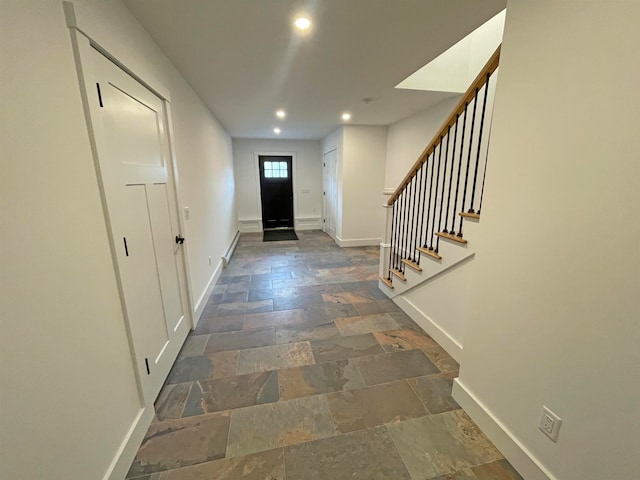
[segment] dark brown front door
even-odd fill
[[[259,156],[259,163],[263,228],[267,229],[287,227],[294,228],[293,209],[292,161],[291,156]]]

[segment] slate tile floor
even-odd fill
[[[190,334],[156,402],[156,416],[127,476],[141,480],[377,480],[521,480],[521,478],[451,397],[452,383],[458,372],[458,364],[377,288],[378,247],[340,249],[324,232],[298,232],[300,240],[263,243],[259,234],[243,234],[232,260],[217,283],[196,330]]]

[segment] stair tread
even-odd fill
[[[411,260],[407,259],[401,259],[402,262],[406,264],[406,265],[419,272],[423,271],[422,270],[422,268],[415,262]]]
[[[426,255],[432,258],[439,260],[443,259],[442,258],[439,254],[434,251],[427,248],[421,247],[417,247],[417,250]]]
[[[403,273],[400,271],[396,269],[391,269],[391,273],[398,277],[400,280],[405,281],[406,281],[406,279]]]
[[[475,219],[480,219],[480,214],[478,213],[460,212],[459,211],[459,216],[466,218]]]
[[[390,289],[394,289],[394,287],[391,280],[387,278],[379,277],[381,281],[387,285]]]
[[[454,241],[455,242],[463,244],[467,244],[467,240],[461,237],[447,233],[442,232],[438,232],[435,234],[439,237]]]

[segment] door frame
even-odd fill
[[[336,147],[332,147],[323,152],[322,156],[323,168],[322,185],[323,189],[322,216],[323,221],[322,224],[322,231],[329,234],[335,241],[335,237],[337,229],[337,190],[338,150],[337,145]],[[325,156],[331,152],[335,152],[335,178],[336,198],[336,202],[334,216],[334,230],[331,232],[334,234],[328,233],[332,231],[327,229],[326,222],[327,215],[326,202],[326,193],[327,189],[325,183]]]
[[[116,283],[120,299],[122,315],[131,357],[131,363],[138,390],[140,408],[102,479],[114,480],[124,477],[154,416],[153,399],[144,398],[141,377],[147,373],[139,369],[128,316],[116,253],[118,246],[114,246],[111,223],[102,184],[100,165],[99,161],[103,152],[100,147],[100,135],[93,126],[99,124],[95,99],[97,78],[92,59],[95,50],[100,53],[157,96],[163,102],[164,118],[169,149],[168,168],[168,182],[172,184],[177,210],[177,227],[181,232],[185,232],[185,223],[182,212],[171,108],[171,97],[169,91],[161,82],[149,75],[143,78],[136,73],[135,65],[126,65],[102,43],[92,38],[92,33],[100,35],[93,23],[85,20],[79,26],[74,5],[70,2],[63,2],[63,8],[71,39],[71,43],[88,134],[104,218],[110,248]],[[184,300],[186,321],[194,329],[192,286],[190,280],[187,243],[182,245],[180,255],[182,264],[178,269],[180,293]]]
[[[292,173],[291,173],[293,200],[293,225],[294,231],[297,227],[296,211],[298,210],[297,205],[297,197],[296,193],[297,177],[296,152],[264,151],[254,151],[254,174],[256,198],[256,218],[259,222],[260,226],[260,231],[264,231],[264,226],[262,220],[262,205],[260,179],[260,173],[259,162],[260,156],[282,156],[291,157],[292,163]]]

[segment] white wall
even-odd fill
[[[638,129],[640,66],[628,47],[640,44],[640,3],[622,1],[575,1],[541,0],[537,2],[509,1],[491,138],[489,162],[470,308],[471,316],[466,332],[461,373],[455,395],[480,423],[529,480],[548,477],[563,480],[636,479],[640,468],[638,445],[640,430],[638,367],[640,363],[640,252],[637,246],[640,224],[635,208],[640,202],[640,139]],[[536,427],[543,403],[564,419],[557,444],[551,442]],[[523,450],[538,463],[528,462]]]
[[[385,200],[383,193],[384,183],[384,173],[386,157],[387,127],[369,126],[344,126],[343,153],[343,159],[341,171],[342,179],[342,227],[338,242],[343,246],[368,245],[378,245],[382,240],[384,232],[386,213],[382,206]]]
[[[451,98],[441,102],[436,105],[390,125],[388,129],[386,159],[384,186],[385,190],[394,191],[398,186],[411,167],[417,160],[454,108],[461,95],[456,95]]]
[[[294,194],[294,205],[295,225],[296,229],[321,229],[322,207],[322,158],[320,141],[252,139],[240,139],[233,139],[233,157],[237,192],[238,218],[243,231],[262,231],[261,219],[262,215],[259,188],[259,179],[255,153],[294,153],[295,159],[293,184]]]
[[[0,477],[15,479],[99,479],[104,477],[140,407],[123,320],[69,36],[60,1],[3,1],[0,13],[1,96],[0,121],[2,229],[1,255],[2,289],[1,376]],[[175,142],[183,203],[192,209],[186,232],[191,280],[196,299],[214,272],[208,265],[208,256],[219,259],[233,237],[236,227],[230,138],[121,3],[115,2],[82,3],[77,10],[79,21],[94,33],[102,45],[143,76],[154,76],[171,91]]]

